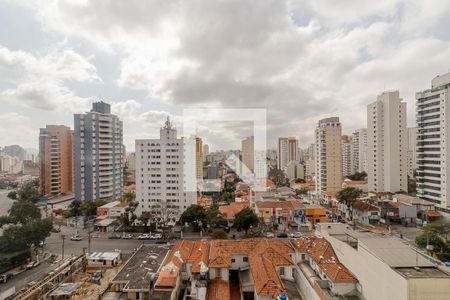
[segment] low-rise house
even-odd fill
[[[119,201],[114,201],[107,203],[97,208],[97,216],[106,216],[112,218],[117,218],[124,214],[126,210],[129,206],[127,203],[123,203]]]
[[[353,203],[352,219],[355,221],[358,221],[365,224],[371,224],[378,223],[380,219],[380,208],[369,203],[365,201],[359,200],[355,200]]]
[[[88,267],[99,267],[104,268],[113,267],[117,265],[120,261],[122,255],[118,252],[92,252],[94,253],[86,254],[87,261],[88,263]]]
[[[256,202],[255,212],[262,221],[267,224],[277,225],[283,227],[279,229],[287,228],[288,224],[295,221],[295,217],[300,215],[303,205],[301,202],[293,200],[289,200],[287,201],[260,201]]]
[[[415,207],[417,213],[417,217],[424,221],[434,220],[443,216],[439,212],[435,210],[435,203],[416,197],[407,195],[399,194],[394,194],[392,197],[393,200],[396,201],[411,205]]]
[[[368,181],[366,180],[355,180],[345,179],[342,184],[342,189],[349,187],[351,187],[359,189],[366,193],[368,192]]]
[[[228,222],[228,224],[230,227],[234,224],[235,216],[238,213],[244,209],[249,207],[249,203],[247,202],[233,202],[227,205],[223,205],[219,206],[219,211]]]
[[[311,223],[312,226],[315,226],[315,224],[322,223],[330,221],[329,220],[327,216],[327,210],[323,207],[315,205],[312,205],[304,204],[304,211],[302,212],[306,217],[306,221],[310,223]]]

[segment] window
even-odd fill
[[[232,263],[235,263],[235,259],[233,257],[231,260]]]
[[[279,271],[280,275],[284,276],[285,275],[285,271],[284,267],[280,267]]]
[[[243,262],[248,262],[248,257],[243,257]]]

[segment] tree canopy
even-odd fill
[[[343,189],[337,193],[336,198],[339,202],[344,204],[349,208],[350,214],[350,219],[352,219],[353,205],[354,201],[358,199],[361,195],[362,194],[362,190],[352,187],[348,187]]]
[[[351,175],[347,176],[348,179],[353,180],[365,180],[367,177],[367,173],[364,171],[360,172],[357,172]]]
[[[287,184],[287,180],[285,175],[283,171],[279,169],[274,168],[269,171],[268,176],[269,179],[272,180],[277,187],[284,186]]]
[[[247,233],[250,228],[259,224],[259,219],[257,215],[249,208],[245,208],[236,214],[234,224],[238,230],[243,230]]]

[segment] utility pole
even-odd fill
[[[63,234],[61,235],[62,241],[62,259],[64,259],[65,242],[65,235]]]
[[[88,254],[90,254],[91,250],[91,221],[89,218],[88,223]]]

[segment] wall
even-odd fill
[[[432,300],[448,299],[450,296],[450,282],[449,278],[411,278],[409,281],[408,290],[409,296],[409,300],[419,300],[423,299]]]
[[[296,270],[295,281],[303,299],[314,300],[320,300],[320,298],[314,289],[309,282],[307,278],[303,273],[298,266],[296,266]]]

